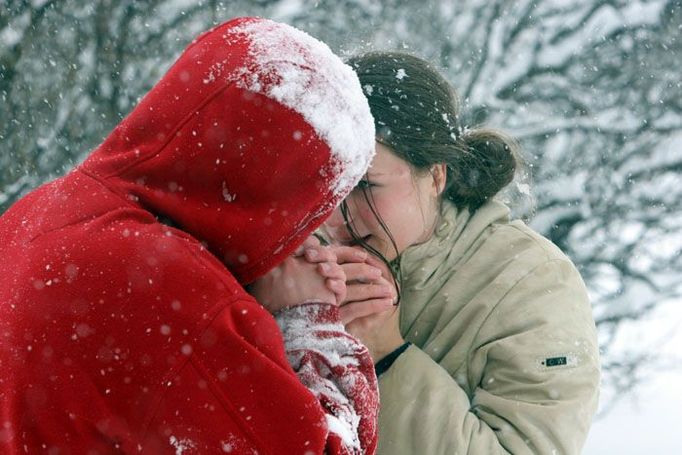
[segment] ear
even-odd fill
[[[445,188],[447,176],[446,165],[445,163],[440,163],[432,166],[431,170],[431,174],[433,179],[433,189],[435,197],[440,197]]]

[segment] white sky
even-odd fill
[[[676,365],[677,369],[653,373],[651,379],[629,396],[622,399],[611,412],[594,423],[582,455],[602,455],[606,454],[635,455],[649,454],[674,455],[682,453],[682,365],[671,359],[671,367]],[[660,339],[661,335],[675,331],[665,344],[660,346],[660,354],[680,359],[679,347],[682,347],[682,330],[678,330],[682,323],[682,301],[668,303],[654,317],[626,335],[639,340],[642,344]]]
[[[636,396],[624,399],[605,417],[596,421],[593,425],[582,455],[602,455],[606,454],[635,455],[649,454],[672,455],[682,453],[682,372],[662,374],[639,390]]]

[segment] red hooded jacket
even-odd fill
[[[321,43],[286,25],[245,17],[220,25],[196,39],[155,87],[81,166],[63,177],[38,188],[11,207],[0,219],[0,454],[39,453],[82,454],[125,453],[250,453],[269,454],[372,453],[376,445],[377,388],[372,363],[365,348],[343,331],[336,308],[315,303],[283,311],[275,321],[242,287],[280,263],[323,221],[366,171],[374,146],[373,121],[355,75]]]

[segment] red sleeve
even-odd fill
[[[147,438],[142,446],[147,453],[180,453],[184,455],[220,453],[251,454],[281,454],[285,453],[342,454],[374,453],[376,445],[377,385],[372,363],[366,349],[343,330],[336,306],[307,305],[281,313],[278,318],[285,329],[286,353],[279,328],[272,316],[253,300],[241,300],[230,304],[217,315],[195,343],[195,348],[184,365],[164,380],[166,389],[148,422]],[[288,364],[294,360],[294,371]]]
[[[287,362],[280,331],[273,317],[255,301],[243,299],[230,303],[215,315],[193,344],[193,349],[185,363],[163,380],[164,391],[148,420],[143,453],[222,454],[226,453],[245,454],[324,453],[326,441],[326,428],[324,415],[317,401],[301,383]]]
[[[278,313],[276,319],[283,333],[287,356],[291,365],[301,381],[317,398],[324,410],[329,432],[326,451],[330,454],[374,454],[377,442],[378,392],[374,366],[366,347],[346,332],[341,322],[338,309],[334,305],[313,303],[289,308]]]

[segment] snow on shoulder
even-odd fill
[[[244,73],[237,75],[237,82],[248,90],[266,95],[300,114],[329,146],[332,154],[339,162],[341,168],[332,184],[333,194],[343,197],[354,187],[365,172],[374,154],[375,131],[373,118],[355,72],[330,50],[328,46],[305,33],[288,25],[264,19],[256,19],[241,24],[231,29],[226,36],[229,41],[234,34],[244,36],[249,44],[249,53],[256,68],[243,69]]]

